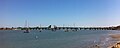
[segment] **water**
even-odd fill
[[[33,30],[29,32],[31,33],[22,33],[25,31],[17,30],[13,30],[15,31],[9,30],[2,30],[4,31],[0,31],[0,48],[87,48],[92,46],[96,44],[101,46],[101,48],[106,48],[107,45],[105,44],[108,44],[110,39],[108,36],[109,34],[118,33],[120,32],[120,31],[103,30],[82,30],[74,32],[73,31],[67,32],[65,32],[61,30],[53,32],[49,30],[44,30],[46,31],[39,32],[39,30]]]

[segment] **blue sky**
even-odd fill
[[[70,25],[71,26],[74,24],[76,24],[76,26],[110,26],[119,25],[120,23],[120,1],[118,0],[0,0],[0,25],[1,25],[0,27],[7,26],[11,27],[12,26],[24,26],[25,22],[26,19],[29,22],[30,26],[37,26],[41,24],[42,25],[57,25],[59,26],[65,24],[66,26]]]

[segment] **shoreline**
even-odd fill
[[[108,47],[109,48],[120,48],[120,41],[118,41],[118,42]]]
[[[117,40],[119,41],[115,41],[117,42],[113,44],[108,47],[109,48],[120,48],[120,33],[118,34],[112,34],[109,36],[113,39]]]

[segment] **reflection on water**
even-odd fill
[[[117,33],[120,31],[112,31],[108,30],[110,31],[104,30],[84,30],[73,32],[65,32],[61,30],[59,31],[53,32],[48,30],[40,32],[37,30],[32,31],[29,33],[23,33],[23,31],[19,31],[21,30],[17,31],[0,31],[0,48],[91,48],[91,47],[93,48],[99,46],[102,48],[105,48],[111,44],[108,43],[113,43],[116,41],[112,39],[108,36],[108,35],[112,33],[113,35],[113,33]]]

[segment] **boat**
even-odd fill
[[[31,30],[27,29],[23,32],[25,33],[29,33],[30,31]]]
[[[27,21],[25,21],[25,29],[24,33],[29,33],[30,32],[29,28],[30,27],[26,25],[28,24]]]

